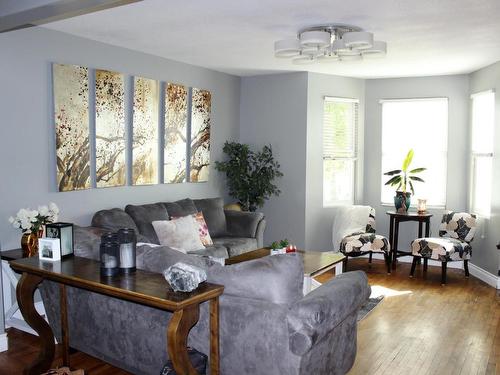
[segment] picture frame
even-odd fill
[[[45,261],[61,261],[61,253],[60,240],[57,238],[40,238],[38,241],[39,255],[39,259]]]

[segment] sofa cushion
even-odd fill
[[[101,240],[101,235],[109,231],[107,229],[95,227],[82,227],[74,224],[74,254],[77,256],[98,260],[100,259],[99,251]]]
[[[236,296],[268,301],[273,303],[284,304],[290,304],[296,302],[304,296],[302,291],[304,274],[302,257],[298,254],[284,254],[265,257],[222,267],[210,266],[207,271],[207,281],[216,284],[224,285],[224,295]]]
[[[153,221],[169,220],[167,211],[165,207],[162,203],[154,203],[156,204],[134,205],[127,205],[125,208],[125,212],[129,214],[135,222],[140,234],[146,237],[148,240],[147,242],[158,244],[159,242],[158,238],[152,225]]]
[[[223,246],[214,245],[212,246],[207,246],[206,248],[198,250],[192,251],[188,251],[188,254],[194,255],[205,256],[209,256],[219,258],[223,258],[225,259],[229,257],[228,254],[227,248]]]
[[[187,199],[180,200],[173,202],[167,202],[163,203],[167,210],[169,217],[180,217],[188,215],[197,213],[198,211],[192,199],[186,198]]]
[[[222,198],[209,198],[205,199],[197,199],[193,201],[198,211],[202,212],[204,216],[208,226],[209,232],[212,237],[218,237],[226,235],[227,231],[226,224],[226,219],[223,206],[224,204]]]
[[[95,213],[92,219],[91,226],[96,227],[102,228],[106,229],[110,231],[116,231],[122,228],[130,228],[135,230],[138,235],[139,231],[134,221],[125,211],[119,208],[113,208],[111,209],[101,210]]]
[[[250,251],[254,250],[258,248],[257,243],[257,238],[233,237],[220,237],[218,238],[214,238],[213,241],[215,245],[222,246],[226,247],[229,255],[231,257]]]
[[[198,224],[192,215],[188,215],[174,220],[169,220],[153,221],[152,224],[159,240],[159,244],[184,252],[202,249],[205,248],[201,241],[198,229]]]

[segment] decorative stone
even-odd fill
[[[175,292],[176,291],[189,292],[195,290],[201,282],[206,281],[207,277],[206,272],[202,269],[198,267],[183,263],[179,262],[169,267],[162,272],[166,280]]]

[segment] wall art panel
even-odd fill
[[[191,141],[190,164],[190,182],[203,182],[208,181],[210,158],[210,138],[211,116],[211,95],[210,91],[194,88],[192,90],[191,119]]]
[[[134,77],[133,119],[132,158],[132,184],[137,185],[154,184],[158,183],[158,134],[159,102],[159,82],[154,80],[140,77]]]
[[[54,110],[56,143],[57,177],[58,191],[65,191],[85,189],[90,188],[89,118],[88,113],[89,103],[88,72],[87,68],[74,65],[52,64],[53,82]]]
[[[125,170],[125,124],[124,101],[124,76],[119,73],[103,70],[96,70],[95,75],[95,105],[96,127],[96,181],[97,187],[103,187],[120,186],[124,185],[126,181]]]
[[[186,87],[178,84],[168,83],[165,88],[165,135],[164,158],[164,183],[180,183],[186,181],[187,127],[187,114],[188,92]]]

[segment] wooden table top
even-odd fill
[[[17,249],[2,251],[0,252],[0,256],[2,260],[6,260],[8,261],[15,260],[23,258],[23,252],[21,248],[18,249]]]
[[[424,219],[429,218],[433,216],[434,215],[428,212],[420,213],[416,211],[409,211],[405,213],[399,213],[395,211],[386,211],[386,214],[391,216],[407,218]]]
[[[328,252],[296,250],[304,259],[304,275],[313,277],[313,276],[330,267],[343,261],[345,257],[342,253]],[[244,253],[237,256],[226,259],[225,264],[229,265],[251,260],[261,258],[270,255],[270,248],[262,248],[256,250]]]
[[[170,311],[176,311],[194,303],[199,303],[221,295],[223,291],[223,286],[203,282],[193,292],[174,292],[161,274],[140,270],[128,275],[119,275],[111,277],[104,277],[100,275],[100,262],[82,257],[73,256],[58,262],[41,261],[36,257],[26,258],[10,261],[11,267],[18,272],[25,272],[39,276],[43,278],[75,287],[127,300]]]

